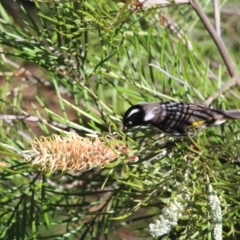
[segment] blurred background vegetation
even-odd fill
[[[136,6],[135,1],[117,2],[108,0],[94,1],[12,1],[2,0],[0,4],[0,117],[0,142],[24,151],[31,149],[32,140],[41,136],[49,136],[53,133],[61,135],[72,129],[80,135],[85,137],[109,135],[113,138],[122,139],[133,152],[138,152],[139,161],[135,163],[127,163],[123,160],[108,168],[91,170],[83,173],[70,174],[62,171],[53,173],[43,172],[6,148],[1,143],[0,150],[0,196],[0,239],[153,239],[149,232],[149,224],[156,220],[164,207],[186,188],[190,194],[190,201],[176,227],[160,239],[214,239],[212,217],[208,200],[208,183],[212,185],[221,200],[223,232],[223,239],[240,239],[240,198],[239,143],[240,121],[233,121],[197,134],[196,138],[175,139],[161,134],[152,129],[133,131],[126,135],[122,134],[122,115],[130,105],[140,102],[181,101],[196,103],[202,103],[212,95],[231,78],[215,44],[193,8],[190,4],[175,5],[177,4],[159,5],[147,9],[142,6]],[[240,44],[239,1],[221,1],[221,37],[236,68],[239,69]],[[211,100],[211,106],[222,109],[240,109],[240,98],[238,85],[231,87]],[[214,14],[212,1],[200,1],[204,11],[213,24]],[[24,120],[21,116],[36,116],[37,121]]]

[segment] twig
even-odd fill
[[[206,15],[203,11],[198,1],[199,0],[190,0],[190,3],[201,20],[209,33],[214,41],[221,55],[226,66],[231,77],[233,78],[237,75],[237,71],[236,70],[233,62],[229,55],[224,43],[215,30],[213,26],[210,21]]]
[[[157,16],[157,20],[159,17],[160,22],[164,27],[168,29],[179,38],[180,41],[192,52],[196,59],[198,61],[202,63],[201,59],[199,59],[198,54],[195,52],[191,42],[187,37],[184,32],[178,25],[177,23],[170,19],[170,17],[162,13],[159,13]],[[211,69],[208,69],[208,72],[209,78],[216,80],[217,80],[217,78],[215,74],[213,73]],[[203,97],[202,96],[201,93],[199,96]],[[197,90],[195,89],[194,89],[195,91]],[[200,93],[199,91],[198,94]]]
[[[3,51],[0,47],[1,52],[0,53],[0,58],[1,58],[3,62],[11,66],[16,69],[18,70],[13,72],[8,72],[7,74],[4,72],[0,72],[1,77],[2,76],[7,76],[5,75],[12,76],[23,76],[23,77],[28,79],[31,83],[37,83],[37,82],[41,83],[45,86],[49,86],[50,84],[51,83],[47,81],[34,75],[34,74],[25,67],[23,67],[18,64],[7,58],[3,52]]]
[[[84,131],[91,134],[96,135],[99,133],[97,132],[85,127],[66,120],[66,125],[59,122],[54,121],[30,115],[26,111],[19,109],[19,110],[21,113],[21,115],[16,115],[0,114],[0,119],[9,123],[9,121],[16,120],[28,121],[30,122],[41,123],[45,124],[49,126],[57,131],[61,130],[62,131],[68,131],[72,130],[79,131]],[[15,108],[17,108],[16,107],[7,102],[2,99],[0,99],[0,102],[6,103],[7,104]],[[69,125],[70,123],[71,125],[71,126]]]
[[[236,85],[240,83],[240,80],[237,71],[233,62],[229,55],[224,43],[221,38],[220,35],[221,34],[220,29],[220,11],[219,7],[218,0],[214,0],[214,5],[215,19],[216,31],[210,21],[202,9],[201,5],[199,4],[198,0],[180,1],[177,0],[173,2],[176,4],[190,3],[193,8],[199,17],[209,33],[216,45],[220,53],[231,78],[232,79],[225,84],[216,92],[205,101],[205,104],[210,104],[218,95]],[[172,1],[150,0],[141,1],[139,0],[140,3],[142,3],[142,8],[147,8],[152,5],[157,4],[159,5],[164,4],[168,2],[168,5]]]
[[[218,90],[218,91],[211,95],[204,103],[206,106],[210,105],[212,101],[216,99],[219,95],[220,94],[234,86],[240,82],[240,78],[238,75],[232,78],[225,84],[219,89]]]
[[[239,16],[240,18],[240,9],[225,8],[223,8],[222,10],[221,8],[221,13],[228,15],[232,15],[230,16],[235,15],[236,17]]]
[[[7,148],[7,149],[11,150],[16,153],[20,156],[26,159],[27,158],[28,158],[34,155],[33,152],[29,151],[28,152],[30,153],[24,153],[24,151],[22,151],[12,146],[5,144],[1,142],[0,141],[0,145],[1,145]]]
[[[139,2],[138,3],[143,5],[142,8],[147,8],[152,6],[153,5],[162,5],[167,4],[165,5],[174,4],[184,4],[189,3],[189,0],[177,0],[173,1],[169,0],[138,0],[140,1],[136,1],[134,2]],[[131,1],[133,2],[135,1]]]
[[[154,67],[160,71],[168,77],[176,81],[190,89],[194,89],[194,91],[198,93],[199,96],[203,99],[205,98],[202,95],[196,88],[192,87],[187,83],[182,80],[179,79],[173,76],[166,71],[160,67],[154,64],[151,63],[148,65]]]
[[[214,10],[215,26],[216,31],[219,37],[221,37],[221,33],[220,18],[220,13],[219,0],[213,0]]]

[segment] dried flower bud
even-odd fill
[[[119,156],[128,154],[130,151],[127,146],[124,145],[123,142],[117,141],[109,141],[108,143],[102,138],[97,137],[91,139],[82,137],[71,131],[69,134],[65,136],[53,135],[51,139],[45,137],[41,137],[32,143],[32,149],[35,154],[26,160],[31,161],[32,159],[32,164],[36,165],[40,165],[42,170],[44,170],[52,172],[58,170],[72,172],[70,173],[87,171],[95,167],[103,167],[118,158]],[[136,161],[138,160],[136,156],[132,155],[127,158],[128,161]]]

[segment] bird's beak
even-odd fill
[[[128,128],[125,126],[124,125],[122,131],[125,132],[126,132]]]

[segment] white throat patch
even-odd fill
[[[153,111],[149,111],[145,116],[144,119],[144,121],[148,121],[153,119],[155,117],[155,113],[154,115]]]
[[[129,117],[135,113],[140,112],[140,109],[135,109],[131,111],[127,117]]]

